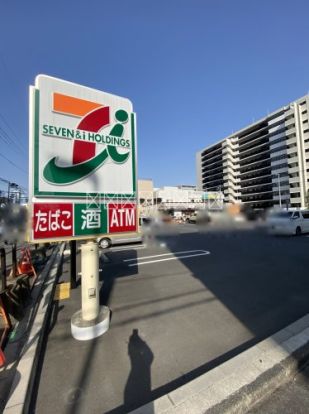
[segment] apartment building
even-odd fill
[[[277,206],[295,208],[306,207],[308,202],[309,176],[309,127],[308,118],[309,94],[268,115],[264,118],[238,131],[218,142],[196,153],[197,183],[198,190],[207,191],[223,191],[226,202],[240,202],[256,209],[262,209]]]

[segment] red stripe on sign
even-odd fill
[[[73,154],[73,161],[72,159],[73,164],[78,164],[88,160],[96,155],[95,154],[96,147],[95,143],[91,143],[82,141],[77,141],[77,139],[74,143]]]
[[[77,128],[83,130],[93,132],[97,132],[104,126],[108,125],[110,121],[109,120],[109,107],[101,107],[91,112],[82,119]]]
[[[79,124],[77,128],[81,130],[87,131],[86,134],[90,133],[91,134],[97,133],[102,128],[110,123],[109,111],[109,107],[102,107],[98,109],[93,111],[84,117]],[[83,141],[79,140],[75,140],[73,147],[73,164],[77,164],[86,161],[95,156],[96,148],[95,142]]]

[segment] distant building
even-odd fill
[[[140,212],[141,217],[142,216],[149,216],[153,215],[154,205],[154,190],[153,183],[152,179],[139,179],[138,182],[138,200]]]
[[[204,208],[215,209],[221,209],[223,204],[223,194],[219,192],[210,192],[198,191],[194,185],[164,186],[160,188],[154,188],[152,179],[140,179],[138,182],[138,195],[140,216],[144,217],[153,216],[159,211],[177,211],[182,212],[189,211],[193,211]]]
[[[222,201],[223,199],[220,192],[214,192],[210,195],[202,191],[197,190],[195,186],[188,186],[180,185],[176,187],[169,186],[165,186],[158,189],[154,192],[154,201],[159,209],[168,210],[184,211],[189,210],[195,210],[205,208],[211,208],[215,209],[222,208]]]
[[[196,156],[196,162],[198,183],[197,188],[202,191],[223,191],[225,201],[234,203],[238,202],[258,209],[262,209],[280,205],[295,208],[306,207],[309,184],[309,131],[308,116],[309,96],[307,95],[277,110],[258,121],[234,133],[220,141],[201,150]]]

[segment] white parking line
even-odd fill
[[[107,249],[106,248],[105,253],[112,252],[125,251],[129,251],[133,249],[135,250],[138,249],[143,249],[147,247],[144,245],[140,245],[142,246],[132,246],[128,247],[128,246],[113,248]]]
[[[188,253],[194,253],[201,252],[205,253],[205,251],[203,250],[189,250],[191,251],[187,251],[171,252],[163,254],[152,255],[150,256],[146,256],[138,258],[125,259],[124,262],[134,261],[137,260],[141,260],[150,258],[166,256],[171,255],[183,254]]]
[[[127,259],[126,261],[134,260],[137,262],[135,263],[128,264],[129,267],[138,266],[160,262],[174,260],[182,259],[187,258],[200,256],[209,255],[210,253],[209,251],[199,250],[194,252],[196,253],[190,254],[185,254],[184,256],[184,253],[190,253],[195,251],[191,251],[179,252],[178,253],[178,254],[182,253],[182,255],[178,256],[174,256],[177,252],[173,253],[170,253],[162,255],[150,256],[147,258],[156,257],[160,257],[168,255],[172,255],[172,257],[164,258],[156,260],[152,260],[144,261],[140,262],[140,260],[146,259],[147,257],[136,259]]]

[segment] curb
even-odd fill
[[[309,358],[309,313],[307,315],[268,338],[212,370],[171,392],[131,412],[131,414],[182,414],[186,413],[195,414],[222,414],[227,413],[238,414],[245,413],[258,402],[267,397],[299,371],[300,366]]]
[[[59,246],[57,246],[44,269],[40,275],[35,285],[33,293],[34,301],[37,305],[35,314],[33,318],[31,327],[27,341],[24,346],[20,358],[16,367],[16,372],[13,381],[8,399],[3,414],[20,414],[28,412],[32,393],[32,389],[35,377],[44,333],[51,303],[51,298],[53,294],[56,280],[64,249],[66,243],[63,243]]]

